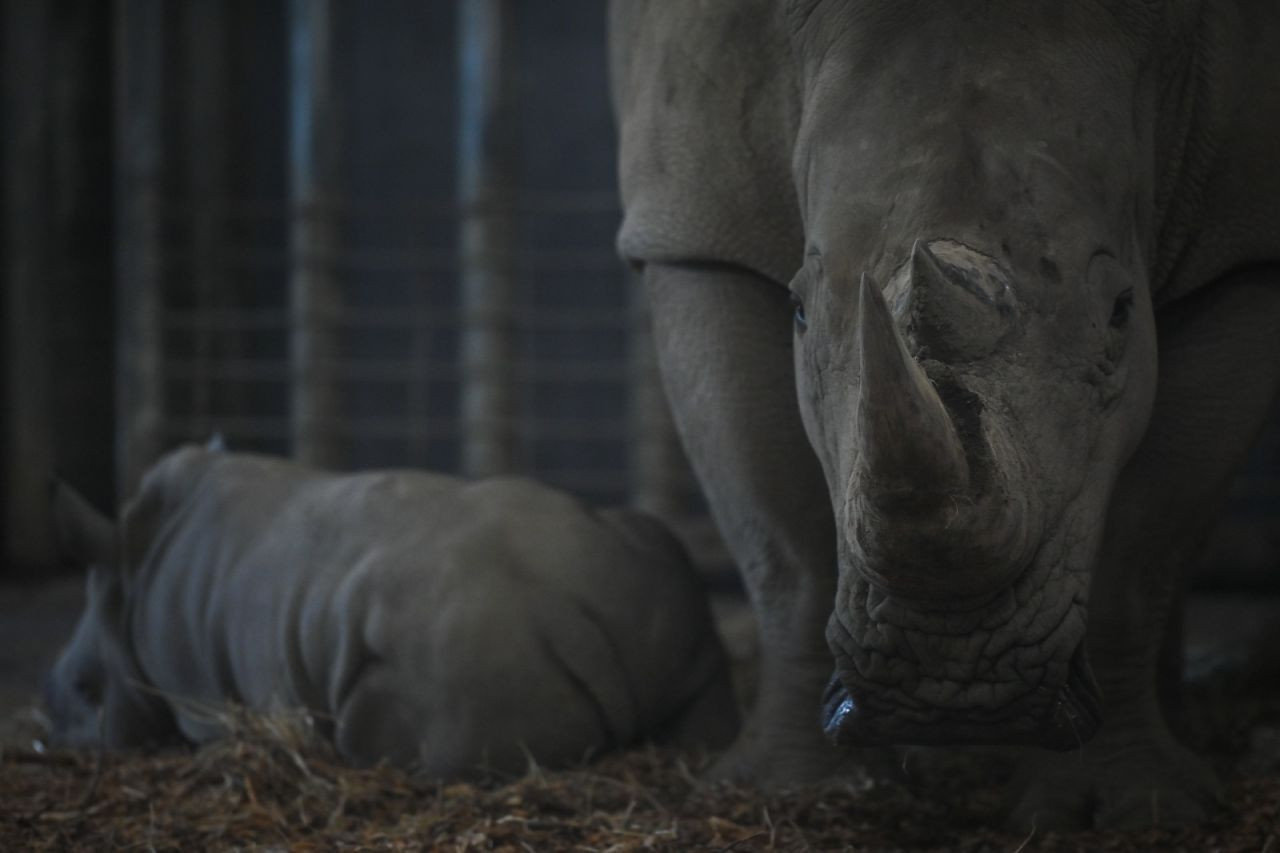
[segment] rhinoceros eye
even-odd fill
[[[795,324],[797,329],[802,332],[807,328],[808,323],[803,302],[797,294],[792,293],[790,297],[791,304],[793,311]]]
[[[1128,289],[1119,295],[1114,302],[1109,324],[1113,330],[1123,330],[1128,324],[1134,307],[1134,295],[1132,289]]]
[[[1117,296],[1114,302],[1106,336],[1105,362],[1113,367],[1120,362],[1124,354],[1129,336],[1128,329],[1134,308],[1134,295],[1132,289],[1126,289]]]

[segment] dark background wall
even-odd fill
[[[410,464],[458,472],[464,454],[462,341],[469,322],[461,292],[459,165],[461,94],[458,3],[403,0],[331,3],[332,171],[316,209],[301,210],[291,195],[291,129],[301,97],[290,72],[300,10],[317,5],[286,0],[29,0],[4,3],[4,529],[7,572],[52,561],[42,505],[45,472],[56,469],[107,508],[126,485],[120,471],[121,437],[136,420],[120,388],[137,380],[137,287],[152,280],[157,301],[155,450],[222,432],[234,448],[291,453],[297,436],[290,417],[298,371],[292,351],[291,277],[301,263],[291,234],[300,217],[319,215],[330,230],[314,264],[331,280],[341,312],[332,329],[335,463],[346,468]],[[563,0],[554,3],[507,2],[509,192],[506,201],[513,278],[509,305],[514,443],[512,467],[599,501],[646,500],[685,520],[703,517],[658,404],[634,286],[611,250],[618,215],[614,184],[614,137],[607,97],[603,1]],[[1256,584],[1280,570],[1280,428],[1270,429],[1233,492],[1231,512],[1209,556],[1227,583]],[[688,527],[705,541],[705,519]]]
[[[121,438],[139,419],[125,398],[138,379],[138,348],[153,349],[156,429],[147,454],[220,431],[234,448],[290,454],[293,449],[290,277],[299,262],[290,231],[307,212],[289,195],[300,95],[290,68],[302,12],[328,6],[332,165],[319,206],[328,231],[317,261],[341,302],[333,328],[336,466],[349,468],[408,464],[458,472],[463,441],[459,404],[463,386],[459,174],[459,5],[398,0],[327,4],[240,0],[7,3],[5,14],[5,397],[11,404],[5,432],[6,551],[16,562],[42,562],[50,552],[38,504],[46,471],[56,469],[106,508],[122,493]],[[510,226],[510,327],[514,436],[513,467],[605,503],[635,497],[633,376],[637,353],[634,290],[611,247],[618,216],[605,58],[604,3],[574,0],[553,5],[505,2],[507,181],[503,203]],[[143,286],[155,291],[154,342],[146,342],[147,305],[137,305]]]
[[[112,149],[110,5],[86,2],[9,2],[4,5],[3,40],[4,117],[0,177],[4,201],[3,234],[3,398],[4,402],[3,529],[6,557],[42,560],[48,553],[47,533],[38,522],[45,478],[54,467],[76,477],[98,501],[111,499],[113,398],[111,375],[113,328],[112,269]]]

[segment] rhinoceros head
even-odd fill
[[[116,527],[67,484],[57,481],[53,485],[53,513],[57,539],[66,557],[88,567],[86,604],[72,636],[44,681],[44,700],[51,726],[49,738],[54,744],[74,746],[102,744],[111,747],[142,746],[172,740],[176,732],[171,714],[160,699],[147,693],[127,648],[122,629],[124,621],[124,585],[119,566]]]
[[[1133,27],[1088,4],[931,4],[813,2],[796,4],[792,21],[803,95],[794,164],[807,244],[806,262],[791,285],[797,304],[796,365],[799,400],[808,434],[824,468],[839,530],[840,582],[827,637],[837,663],[824,717],[829,733],[854,741],[953,742],[1024,741],[1067,749],[1090,735],[1099,721],[1098,704],[1083,645],[1091,567],[1100,544],[1111,488],[1145,428],[1153,401],[1155,349],[1147,270],[1153,204],[1149,83]]]

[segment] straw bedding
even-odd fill
[[[1154,830],[1142,833],[1010,834],[1000,829],[1000,787],[1007,769],[993,756],[910,757],[897,781],[850,780],[840,784],[769,793],[697,781],[707,757],[639,748],[579,768],[552,772],[532,766],[520,779],[483,778],[454,784],[427,783],[390,768],[344,768],[302,714],[228,715],[231,737],[196,750],[151,755],[37,750],[30,741],[0,751],[0,850],[212,849],[579,850],[693,849],[732,850],[804,849],[1013,851],[1032,850],[1208,850],[1280,853],[1280,700],[1248,698],[1201,686],[1183,723],[1185,733],[1213,757],[1227,781],[1229,807],[1209,825],[1195,830]]]

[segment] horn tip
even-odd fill
[[[871,272],[865,271],[861,274],[859,286],[859,302],[863,308],[876,303],[885,304],[883,291]]]
[[[913,244],[910,256],[910,261],[912,269],[912,279],[924,278],[941,280],[945,279],[945,272],[940,261],[925,240],[917,238]]]

